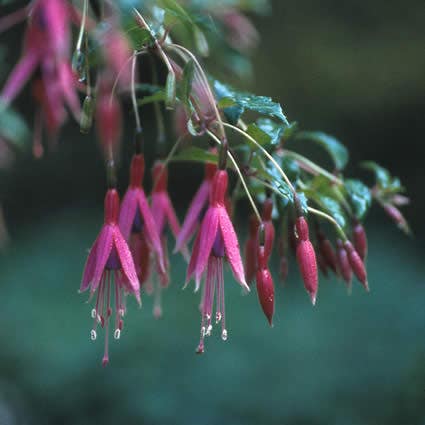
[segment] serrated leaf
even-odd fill
[[[365,216],[371,206],[372,202],[372,196],[370,191],[368,187],[359,180],[352,179],[348,179],[344,181],[344,185],[348,196],[349,201],[352,207],[354,215],[358,220],[362,220]]]
[[[196,147],[190,147],[181,151],[176,155],[172,159],[172,161],[186,161],[206,163],[207,162],[213,163],[217,163],[218,156],[212,153],[200,148]]]
[[[271,137],[265,132],[261,129],[256,125],[256,124],[253,123],[249,124],[246,130],[246,133],[250,135],[258,143],[262,146],[265,146],[271,143]]]
[[[334,163],[337,170],[341,170],[344,169],[348,161],[349,157],[348,151],[342,143],[332,136],[322,132],[316,131],[303,131],[295,134],[295,139],[300,140],[305,140],[314,142],[318,144],[324,148],[330,155]]]
[[[275,122],[268,118],[259,118],[256,122],[257,127],[269,136],[270,140],[268,143],[272,146],[276,146],[279,145],[281,139],[283,134],[287,127],[283,125],[275,123]]]
[[[310,189],[305,191],[305,195],[310,199],[317,203],[319,207],[334,218],[341,228],[345,229],[347,225],[347,221],[345,213],[342,207],[339,202],[332,197]]]
[[[24,120],[13,110],[9,107],[1,103],[0,104],[0,137],[4,139],[18,148],[23,149],[26,141],[28,140],[30,132]]]
[[[223,109],[232,107],[236,105],[235,101],[231,98],[229,97],[225,97],[221,99],[220,99],[217,105],[219,109]]]
[[[392,193],[403,192],[404,188],[401,184],[400,180],[396,177],[391,176],[390,172],[387,169],[372,161],[366,161],[361,163],[361,166],[365,169],[372,171],[375,175],[376,183],[381,190],[388,193]]]
[[[263,115],[274,117],[282,121],[284,124],[289,125],[289,123],[281,108],[280,104],[273,101],[271,98],[263,96],[257,96],[253,94],[244,92],[239,92],[235,90],[230,86],[223,83],[217,80],[213,80],[213,87],[216,95],[219,100],[224,97],[228,97],[234,100],[235,103],[238,107],[239,116],[232,116],[233,122],[237,122],[238,120],[245,110],[251,110],[259,113]]]

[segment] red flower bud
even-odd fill
[[[153,191],[156,192],[162,192],[167,190],[168,182],[168,171],[167,169],[162,162],[158,161],[154,164],[152,171],[152,173],[154,185]]]
[[[407,233],[410,231],[409,226],[405,218],[401,212],[398,208],[391,204],[387,203],[383,205],[384,210],[388,216],[392,219],[399,228]]]
[[[357,222],[354,224],[353,231],[353,244],[361,259],[364,261],[366,257],[367,253],[367,238],[365,230],[361,223]]]
[[[340,274],[349,287],[351,286],[352,276],[352,270],[349,262],[347,253],[341,240],[339,238],[337,241],[337,249],[338,269]]]
[[[367,278],[367,273],[364,264],[356,250],[354,248],[351,242],[347,240],[344,244],[344,247],[347,253],[348,257],[349,263],[354,273],[358,279],[360,281],[367,291],[369,291],[369,288]]]
[[[270,325],[272,326],[272,322],[274,311],[274,286],[272,277],[270,272],[267,266],[267,258],[264,246],[258,246],[257,257],[259,268],[256,274],[257,291],[260,303],[263,311]]]
[[[334,273],[337,273],[337,262],[336,255],[331,243],[325,236],[322,231],[318,230],[317,234],[318,238],[318,246],[320,254],[319,257],[321,256],[326,266],[333,270]]]
[[[313,305],[315,304],[318,287],[318,276],[316,256],[313,246],[309,239],[309,234],[308,225],[304,217],[297,217],[296,226],[297,233],[299,238],[296,250],[296,254],[298,263],[305,287],[311,298]]]

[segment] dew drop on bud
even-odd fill
[[[216,315],[216,324],[218,324],[221,320],[222,317],[221,312],[217,312]]]
[[[203,325],[203,327],[201,327],[201,337],[204,338],[206,334],[206,329]]]
[[[227,340],[228,336],[227,330],[225,329],[223,329],[221,336],[222,340],[225,341]]]
[[[120,329],[116,329],[114,332],[114,337],[116,340],[120,339],[121,331]]]
[[[90,335],[90,337],[92,341],[96,340],[97,336],[97,334],[95,330],[93,330],[95,329],[91,330]]]
[[[96,319],[98,323],[101,323],[102,321],[102,317],[98,314],[97,313]]]
[[[96,310],[97,309],[92,309],[91,312],[91,316],[94,320],[95,319],[97,315]]]

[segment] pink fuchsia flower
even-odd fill
[[[126,294],[132,294],[141,305],[140,287],[131,253],[118,225],[119,205],[119,195],[115,189],[109,189],[105,197],[105,213],[104,224],[99,235],[91,249],[86,263],[80,288],[80,293],[90,289],[90,299],[97,292],[96,304],[92,312],[94,323],[91,333],[92,340],[96,339],[97,335],[96,330],[99,323],[105,330],[105,349],[102,362],[105,366],[109,361],[108,349],[109,331],[109,322],[114,307],[115,311],[114,338],[119,340],[123,325],[123,319],[125,312],[125,303],[124,299]],[[114,298],[114,306],[112,306],[112,298]]]
[[[38,67],[46,88],[52,84],[56,86],[55,91],[56,101],[62,105],[66,104],[77,119],[80,110],[78,97],[76,93],[76,79],[72,73],[69,61],[70,45],[70,23],[69,8],[66,0],[37,0],[33,4],[28,13],[30,17],[25,36],[23,55],[11,73],[2,91],[0,98],[4,103],[8,104],[13,101],[28,80]]]
[[[297,218],[296,223],[297,239],[296,254],[299,267],[304,283],[306,289],[310,296],[313,305],[315,306],[318,287],[318,279],[316,255],[314,248],[309,238],[309,230],[307,222],[304,217],[301,216]]]
[[[130,243],[130,247],[133,254],[138,276],[141,283],[145,282],[149,275],[146,265],[151,250],[155,253],[161,274],[165,273],[164,257],[160,238],[157,229],[155,221],[153,217],[142,185],[145,167],[144,162],[144,156],[141,154],[135,154],[132,159],[130,170],[130,183],[122,202],[119,217],[119,225],[124,238]]]
[[[202,277],[206,269],[206,275],[203,298],[201,305],[201,339],[197,350],[198,354],[204,352],[204,338],[212,333],[212,314],[214,302],[214,293],[216,293],[216,323],[222,322],[221,338],[227,340],[227,331],[225,322],[223,264],[223,258],[227,259],[237,282],[249,292],[249,288],[246,283],[244,271],[239,249],[239,245],[236,234],[226,208],[225,201],[228,182],[228,176],[226,170],[218,170],[215,175],[211,186],[209,207],[205,215],[195,241],[187,272],[186,285],[192,277],[195,277],[196,285],[195,290],[199,289]]]
[[[335,252],[331,243],[318,226],[316,234],[317,238],[319,255],[324,263],[324,269],[330,268],[337,275],[337,260]]]
[[[180,231],[177,237],[175,251],[176,252],[180,251],[190,240],[195,232],[198,224],[201,219],[209,198],[211,183],[217,169],[217,165],[213,163],[206,163],[205,165],[204,180],[196,193],[190,205]]]
[[[152,211],[154,211],[154,219],[156,224],[156,228],[162,243],[166,273],[161,275],[161,282],[163,286],[167,286],[169,283],[169,277],[168,273],[169,263],[167,251],[166,236],[165,231],[168,225],[176,240],[180,232],[180,225],[168,193],[168,170],[161,161],[157,161],[154,165],[152,172],[154,185],[151,197],[152,203]],[[182,242],[180,249],[185,257],[189,256],[186,245]]]

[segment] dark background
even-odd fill
[[[353,161],[346,174],[365,176],[355,164],[364,159],[375,159],[402,179],[413,202],[405,211],[415,234],[413,238],[404,237],[377,208],[371,212],[367,226],[370,244],[368,263],[371,293],[367,295],[357,283],[350,298],[339,281],[321,279],[317,306],[312,309],[293,264],[288,282],[283,288],[276,277],[277,297],[275,327],[270,329],[260,311],[255,292],[243,298],[229,274],[226,282],[229,340],[223,344],[215,334],[208,340],[207,353],[201,357],[194,355],[199,330],[198,299],[190,290],[181,291],[185,265],[179,257],[173,263],[173,285],[164,295],[165,317],[157,322],[151,316],[152,300],[145,296],[141,312],[131,301],[125,330],[119,344],[111,343],[111,367],[101,369],[102,338],[93,344],[89,339],[90,307],[77,291],[87,251],[101,225],[104,184],[102,165],[93,136],[81,136],[72,124],[62,133],[60,150],[39,161],[19,156],[15,169],[1,173],[0,190],[11,237],[9,247],[0,257],[0,425],[19,424],[230,424],[425,424],[424,206],[422,193],[425,177],[423,168],[425,121],[425,6],[422,0],[411,0],[407,5],[377,0],[371,2],[291,0],[273,2],[273,14],[255,19],[263,39],[254,57],[254,79],[243,88],[279,99],[290,120],[297,120],[304,128],[327,131],[347,143]],[[201,171],[173,166],[170,172],[170,186],[182,215],[185,202],[193,195]],[[21,27],[2,35],[13,47],[6,56],[8,66],[16,60]],[[25,100],[15,106],[32,116]],[[241,217],[239,227],[242,231],[246,224]]]

